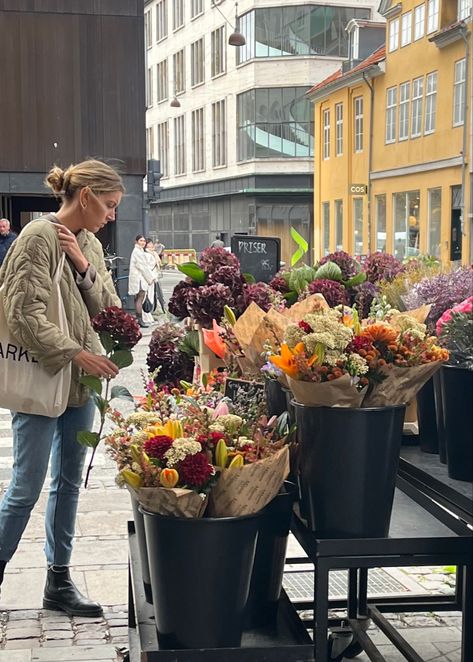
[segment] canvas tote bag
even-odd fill
[[[49,374],[14,337],[10,332],[6,322],[4,306],[4,285],[0,289],[0,406],[17,412],[53,417],[59,417],[65,410],[67,405],[71,380],[71,363],[54,375]],[[69,336],[68,325],[60,288],[60,281],[62,276],[65,260],[65,253],[63,253],[53,278],[51,297],[48,304],[46,315],[47,319],[56,325],[64,335]]]

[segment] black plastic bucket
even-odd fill
[[[439,448],[439,459],[441,463],[446,464],[447,462],[445,431],[445,424],[441,377],[441,368],[433,375],[433,384],[435,408],[435,414]]]
[[[389,529],[400,450],[405,410],[404,405],[378,408],[311,407],[295,403],[299,440],[299,461],[301,497],[304,515],[313,531],[321,538],[342,538],[385,537]]]
[[[473,412],[472,408],[473,396],[473,371],[464,368],[453,366],[441,366],[442,397],[444,412],[448,475],[453,479],[465,481],[473,481]]]
[[[439,446],[437,422],[435,405],[433,376],[419,391],[416,398],[417,402],[417,407],[420,447],[423,452],[434,454],[439,453]]]
[[[293,399],[293,395],[292,391],[288,388],[283,387],[283,391],[285,395],[286,401],[286,409],[289,415],[289,421],[291,425],[296,422],[295,411]]]
[[[281,384],[276,379],[267,379],[265,383],[265,389],[267,408],[268,416],[279,416],[287,410],[286,397]]]
[[[260,520],[261,512],[244,517],[188,519],[152,514],[143,509],[156,623],[160,648],[168,649],[188,649],[234,647],[240,647],[245,607],[247,602]]]
[[[293,483],[286,480],[279,493],[268,505],[262,513],[248,600],[246,610],[245,627],[249,629],[271,626],[275,626],[277,618],[278,602],[280,597],[286,554],[287,542],[294,501],[297,494],[297,486]]]
[[[132,493],[130,493],[134,520],[139,552],[142,574],[143,583],[146,601],[151,605],[153,602],[149,569],[147,548],[146,541],[146,536],[143,515],[140,510],[138,501]]]

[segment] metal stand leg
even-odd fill
[[[328,578],[329,568],[324,562],[318,561],[315,568],[314,607],[315,633],[315,658],[317,662],[327,662],[328,616]]]
[[[358,603],[358,612],[359,616],[364,617],[368,616],[367,596],[368,584],[368,568],[360,568],[359,572]]]
[[[348,572],[348,619],[356,619],[358,614],[358,568],[350,568]]]
[[[473,566],[471,564],[464,566],[463,583],[462,625],[462,662],[468,662],[473,659],[473,631],[471,625],[473,621]]]
[[[136,621],[134,599],[131,572],[131,567],[130,560],[128,560],[128,628],[136,628]]]

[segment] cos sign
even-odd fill
[[[367,192],[367,185],[359,184],[351,184],[349,188],[349,193],[352,195],[365,195]]]

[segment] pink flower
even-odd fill
[[[466,299],[460,303],[445,311],[442,315],[437,322],[436,326],[436,330],[437,336],[440,336],[442,329],[443,325],[451,321],[452,317],[452,313],[468,313],[472,312],[473,308],[473,296]]]
[[[212,418],[216,418],[219,416],[230,414],[228,406],[225,402],[221,401],[220,401],[217,406],[214,410],[212,414]]]

